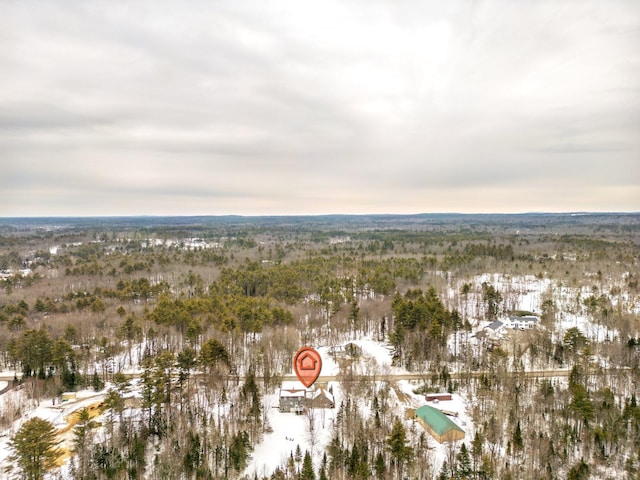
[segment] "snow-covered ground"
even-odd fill
[[[317,350],[321,357],[322,361],[322,368],[319,376],[333,376],[338,375],[339,371],[339,366],[329,353],[330,347],[319,347],[315,350]],[[304,388],[300,382],[298,388]],[[292,370],[291,373],[295,373]]]
[[[343,399],[342,392],[337,382],[329,382],[328,388],[332,388],[337,408],[331,409],[311,409],[303,415],[297,415],[293,413],[280,413],[278,409],[279,397],[278,393],[264,395],[264,407],[267,412],[267,420],[272,431],[264,435],[262,442],[255,447],[251,460],[245,471],[252,479],[256,473],[259,477],[271,475],[278,466],[286,465],[288,458],[295,452],[298,445],[302,453],[309,451],[312,456],[317,471],[321,460],[321,456],[332,439],[334,422],[338,409],[337,407]],[[291,385],[285,384],[282,388],[299,388],[303,385],[291,381]]]
[[[457,298],[459,303],[455,307],[469,318],[471,323],[481,327],[486,326],[484,307],[480,286],[485,282],[495,287],[502,297],[501,310],[512,311],[518,310],[531,312],[541,316],[543,300],[548,297],[553,300],[557,312],[557,316],[553,334],[554,339],[562,338],[567,329],[577,327],[586,337],[595,342],[601,342],[614,339],[619,335],[618,331],[596,322],[584,304],[584,300],[593,295],[599,297],[600,293],[594,292],[593,286],[586,285],[573,287],[545,277],[541,278],[533,275],[513,276],[497,273],[474,276],[471,280],[463,279],[455,281],[449,286],[447,297],[450,302]],[[640,311],[640,302],[627,296],[608,295],[614,308],[619,304],[631,312]],[[469,283],[474,287],[466,298],[462,298],[461,291],[463,283]],[[625,282],[622,278],[614,281],[610,287],[621,286]]]
[[[92,390],[85,390],[77,392],[74,399],[66,402],[59,402],[49,398],[38,403],[29,399],[23,388],[15,388],[0,396],[0,411],[7,411],[19,408],[23,415],[11,425],[10,430],[0,433],[0,473],[8,464],[8,459],[11,454],[9,443],[11,438],[27,420],[36,417],[49,421],[59,430],[65,430],[69,425],[67,419],[73,412],[100,402],[104,399],[106,391],[96,392]],[[61,448],[70,448],[71,429],[59,435]]]
[[[452,400],[433,402],[427,402],[424,395],[414,393],[414,390],[420,385],[404,380],[397,382],[401,392],[407,396],[409,400],[409,408],[418,408],[424,405],[428,405],[442,411],[447,414],[451,420],[465,431],[465,442],[469,443],[472,439],[475,432],[475,427],[468,412],[469,408],[469,403],[467,399],[458,394],[452,394]],[[440,444],[431,436],[427,435],[428,448],[430,448],[434,471],[439,471],[448,454],[448,445],[444,443]],[[415,431],[417,436],[422,432],[422,428],[414,419],[404,422],[409,424],[410,430]],[[455,415],[449,415],[451,413]]]
[[[310,414],[297,415],[293,413],[280,413],[278,409],[278,392],[264,396],[264,406],[269,425],[272,431],[264,435],[262,440],[255,448],[245,474],[252,478],[256,473],[259,477],[271,475],[276,468],[286,465],[288,459],[299,445],[302,453],[308,450],[312,456],[317,472],[321,463],[322,455],[335,435],[334,426],[340,403],[346,398],[339,382],[329,382],[327,387],[333,390],[336,408],[332,409],[313,409]],[[371,339],[355,339],[347,343],[357,344],[363,351],[352,366],[353,372],[359,374],[394,374],[409,373],[404,369],[391,366],[393,351],[389,344],[378,342]],[[413,393],[420,383],[401,380],[393,383],[392,406],[399,418],[404,418],[406,409],[415,409],[427,404],[423,395]],[[455,393],[452,400],[431,405],[444,411],[457,413],[455,417],[451,417],[467,434],[468,442],[475,431],[467,410],[467,400]],[[428,435],[429,448],[433,451],[434,468],[439,470],[447,454],[447,446],[439,443]],[[336,375],[340,372],[339,365],[328,355],[329,347],[322,347],[317,349],[322,356],[323,362],[322,375]],[[419,436],[423,429],[414,419],[404,419],[407,431],[412,431]],[[359,398],[358,408],[363,415],[370,411],[370,403],[367,399]],[[300,382],[287,382],[281,387],[295,389],[304,388]],[[310,432],[310,425],[313,425],[315,435]]]
[[[279,399],[279,391],[264,396],[264,406],[268,423],[272,431],[265,434],[262,440],[255,448],[245,474],[251,478],[256,474],[260,476],[270,476],[277,467],[286,465],[288,459],[295,451],[298,444],[302,453],[309,451],[312,456],[317,471],[326,448],[334,435],[333,429],[339,405],[345,398],[339,383],[332,381],[323,387],[333,390],[336,409],[311,409],[301,416],[291,413],[280,413],[278,409]],[[390,346],[370,339],[355,339],[349,342],[359,346],[362,350],[362,354],[353,365],[353,373],[370,375],[375,373],[386,374],[392,371],[405,371],[392,366],[392,350]],[[336,376],[340,374],[340,365],[330,354],[330,346],[316,348],[322,359],[322,369],[319,376]],[[283,382],[282,389],[304,389],[302,382]],[[362,409],[366,408],[363,403]]]

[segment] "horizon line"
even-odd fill
[[[635,215],[640,214],[640,210],[610,210],[545,211],[501,212],[464,212],[450,211],[406,213],[304,213],[242,214],[83,214],[71,215],[67,214],[55,215],[16,215],[0,216],[0,219],[79,219],[102,218],[227,218],[231,217],[244,218],[256,218],[327,217],[354,216],[358,217],[377,216],[403,216],[454,215],[463,216],[468,215],[472,216],[493,215],[610,215]]]

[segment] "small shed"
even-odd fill
[[[301,414],[303,413],[306,400],[306,389],[280,389],[279,400],[279,409],[280,413],[294,413]]]
[[[419,408],[415,411],[415,417],[420,424],[440,443],[455,441],[464,439],[465,433],[459,426],[443,413],[439,410],[430,406],[426,405]]]
[[[452,400],[452,395],[449,393],[433,393],[425,395],[425,400],[429,402],[438,401],[448,401]]]

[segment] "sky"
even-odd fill
[[[487,1],[300,0],[168,1],[63,1],[5,0],[0,2],[0,216],[189,215],[271,215],[359,213],[640,211],[640,3],[635,0]]]

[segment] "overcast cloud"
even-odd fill
[[[375,1],[132,1],[0,1],[0,216],[46,215],[409,213],[425,212],[640,211],[640,4],[636,1]]]

